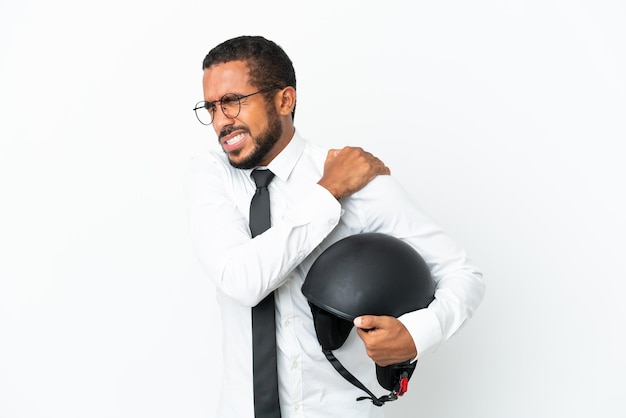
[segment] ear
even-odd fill
[[[296,103],[296,91],[293,87],[289,86],[281,90],[275,97],[275,104],[279,115],[284,116],[290,115],[295,107]]]

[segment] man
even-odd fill
[[[190,225],[194,247],[201,264],[215,284],[221,310],[224,372],[217,416],[245,418],[254,416],[252,333],[251,309],[273,292],[275,300],[279,398],[282,417],[381,417],[384,410],[367,402],[355,402],[362,393],[343,379],[325,359],[317,340],[308,303],[300,289],[310,265],[324,249],[345,236],[366,232],[379,232],[398,237],[412,245],[427,261],[436,284],[436,299],[426,308],[399,317],[365,316],[354,320],[358,329],[335,354],[366,387],[377,387],[374,362],[382,366],[423,357],[453,335],[471,316],[483,298],[484,286],[481,275],[467,260],[465,253],[428,218],[416,208],[380,159],[359,148],[349,147],[338,150],[325,150],[300,136],[294,125],[296,98],[296,78],[291,61],[279,45],[262,37],[244,36],[226,41],[212,49],[203,61],[203,99],[194,109],[200,121],[213,127],[223,151],[192,158],[188,185]],[[275,176],[268,187],[271,204],[271,227],[252,238],[249,226],[250,201],[256,190],[251,172],[258,167],[270,169]]]

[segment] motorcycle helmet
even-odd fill
[[[382,387],[392,392],[387,396],[377,397],[341,365],[331,351],[342,347],[353,327],[353,320],[360,315],[384,315],[398,317],[406,313],[427,307],[434,298],[434,284],[428,266],[415,249],[400,239],[381,233],[362,233],[343,238],[330,246],[313,262],[301,289],[311,308],[317,338],[327,359],[343,377],[357,387],[365,391],[369,396],[361,397],[356,400],[370,399],[377,407],[406,393],[409,380],[416,366],[416,362],[405,362],[384,367],[376,365],[377,380]]]

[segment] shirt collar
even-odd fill
[[[284,181],[286,181],[295,167],[297,162],[304,151],[305,145],[304,141],[296,130],[292,138],[285,148],[273,159],[267,167],[269,169],[279,178]]]

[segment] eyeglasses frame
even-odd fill
[[[212,107],[218,107],[216,106],[219,102],[221,111],[227,118],[232,119],[237,118],[241,111],[241,100],[261,93],[265,93],[275,89],[280,89],[281,87],[277,85],[274,85],[246,95],[238,95],[234,93],[228,93],[224,95],[218,100],[210,102],[205,101],[201,101],[197,103],[193,109],[196,116],[200,123],[206,126],[210,126],[214,120],[214,115],[217,109],[212,114],[207,110],[209,109],[208,104]],[[236,115],[232,116],[227,115],[222,105],[223,100],[227,95],[232,95],[236,97],[238,102],[238,110]],[[198,114],[198,109],[202,109],[208,112],[211,116],[211,122],[207,124],[203,122]]]

